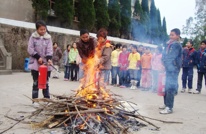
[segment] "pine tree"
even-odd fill
[[[119,36],[119,31],[121,26],[120,11],[120,7],[119,0],[109,0],[108,9],[108,11],[110,19],[109,30],[109,34],[113,36]]]
[[[149,4],[148,0],[142,0],[141,6],[142,6],[143,11],[147,13],[148,15],[149,13]]]
[[[151,32],[150,37],[153,43],[155,43],[157,39],[158,29],[157,15],[157,11],[154,0],[151,1],[150,14],[150,23],[151,21],[150,26],[150,30]]]
[[[163,42],[163,38],[162,33],[163,29],[162,28],[161,16],[160,11],[161,10],[157,9],[157,14],[156,12],[157,18],[157,32],[158,30],[157,37],[157,42],[158,44]]]
[[[73,22],[74,13],[74,9],[73,0],[56,0],[54,6],[54,10],[56,15],[61,23],[62,28],[63,27],[66,27],[71,26],[72,20]]]
[[[185,38],[182,44],[183,47],[185,47],[188,41],[188,40],[189,39]]]
[[[81,2],[79,2],[79,14],[78,12],[80,22],[79,25],[80,28],[83,29],[93,30],[93,29],[95,25],[95,16],[96,16],[94,7],[93,2],[93,0],[81,0]]]
[[[96,15],[96,28],[97,30],[101,28],[105,28],[107,29],[109,25],[109,16],[108,11],[107,0],[95,0],[94,4]]]
[[[127,39],[129,39],[129,35],[131,31],[131,0],[126,0],[128,1],[124,0],[120,0],[121,10],[121,27],[120,31],[121,35],[119,36],[126,36]]]
[[[42,20],[46,20],[48,16],[49,4],[49,0],[31,0],[32,2],[32,7],[34,8],[35,20],[42,19]]]
[[[164,42],[165,44],[168,39],[167,29],[166,18],[164,16],[163,20],[162,29],[163,40],[163,44]]]

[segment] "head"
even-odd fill
[[[57,42],[53,42],[53,48],[57,48],[58,47],[58,43]]]
[[[176,29],[171,30],[170,35],[170,39],[173,41],[178,41],[180,39],[180,35],[181,33],[179,29],[178,28],[174,28]]]
[[[194,44],[192,40],[189,40],[186,45],[187,47],[188,48],[192,48]]]
[[[122,51],[125,52],[127,51],[127,46],[125,45],[122,46]]]
[[[119,43],[117,44],[116,45],[116,50],[120,50],[122,45]]]
[[[143,52],[143,45],[139,45],[138,48],[138,52]]]
[[[36,28],[37,32],[40,36],[44,36],[44,35],[47,31],[46,23],[42,20],[38,20],[40,21],[37,21],[35,25],[36,25]]]
[[[158,46],[156,49],[156,53],[159,54],[161,54],[163,50],[162,46]]]
[[[200,49],[204,50],[202,49],[206,49],[206,40],[202,41],[201,40]]]
[[[133,45],[132,47],[132,51],[133,53],[137,52],[137,46]]]
[[[97,32],[97,39],[99,43],[104,43],[107,39],[107,33],[108,33],[106,29],[102,28]]]
[[[89,40],[89,34],[88,30],[84,29],[81,29],[80,32],[80,39],[84,42],[88,42]]]
[[[72,48],[76,49],[77,47],[76,42],[72,43]]]
[[[146,55],[147,54],[151,53],[151,48],[150,47],[146,47],[145,50]]]
[[[67,51],[70,51],[71,45],[69,43],[66,48],[67,48]]]

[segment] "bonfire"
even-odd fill
[[[159,130],[159,127],[146,119],[158,121],[165,123],[181,123],[179,122],[164,121],[143,116],[138,113],[137,105],[131,102],[126,101],[120,96],[114,93],[108,89],[104,85],[100,84],[99,74],[100,70],[99,71],[100,66],[95,64],[99,59],[99,55],[100,51],[96,50],[95,56],[88,59],[85,65],[84,70],[85,74],[78,89],[74,91],[72,95],[68,96],[62,95],[50,95],[53,97],[50,99],[43,98],[41,99],[30,99],[33,101],[39,103],[40,106],[33,112],[28,116],[20,120],[14,119],[6,115],[6,117],[17,121],[15,125],[28,119],[37,119],[36,121],[32,120],[32,125],[35,128],[54,128],[63,127],[67,134],[123,134],[132,133],[139,130],[140,128],[149,125],[153,126],[155,130]],[[13,127],[13,126],[4,131],[5,132]],[[31,123],[29,120],[28,123]]]

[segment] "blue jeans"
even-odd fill
[[[110,70],[101,70],[99,78],[100,78],[99,81],[99,85],[100,87],[104,87],[105,88],[107,84],[107,83],[109,80]]]
[[[120,67],[116,67],[112,66],[112,85],[118,84],[117,83],[117,74],[119,77],[119,71]]]
[[[120,78],[120,81],[121,85],[126,86],[127,84],[127,70],[120,70],[119,74]]]
[[[138,76],[138,70],[133,69],[129,69],[130,79],[131,80],[137,80]]]
[[[79,65],[79,71],[78,78],[79,80],[83,78],[84,74],[83,67],[84,69],[84,65],[85,64],[81,63]]]
[[[178,89],[177,90],[178,86],[178,77],[179,73],[178,71],[176,72],[172,72],[166,71],[166,80],[165,89],[164,104],[171,109],[173,108],[174,104],[174,97]]]
[[[186,85],[188,84],[188,87],[190,89],[192,89],[193,81],[193,67],[183,67],[182,81],[182,85],[184,89],[185,88],[187,87]],[[188,79],[188,82],[187,81]]]
[[[152,87],[153,91],[157,91],[158,85],[159,72],[156,70],[152,70]]]
[[[141,79],[142,73],[142,69],[141,69],[137,71],[137,79],[138,83],[137,81],[137,87],[140,87]]]
[[[70,66],[65,66],[64,77],[66,79],[70,79]]]

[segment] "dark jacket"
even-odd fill
[[[95,48],[97,44],[97,42],[95,38],[91,37],[90,37],[88,42],[83,42],[81,39],[78,43],[77,41],[77,47],[79,54],[82,59],[83,63],[86,59],[87,61],[87,58],[92,57],[94,57],[95,49]]]
[[[170,42],[166,47],[163,53],[163,58],[162,58],[166,71],[173,72],[179,72],[182,65],[182,48],[180,43],[176,41],[172,41],[174,42]]]
[[[62,57],[62,52],[60,48],[58,47],[55,49],[53,49],[53,54],[52,61],[54,65],[56,65],[60,66],[60,61]]]
[[[182,67],[186,67],[184,68],[190,67],[194,67],[195,66],[197,61],[196,58],[197,53],[194,48],[189,48],[191,49],[184,49],[183,52],[183,62]]]
[[[197,53],[197,66],[198,72],[206,73],[206,49],[204,50],[199,50]]]

